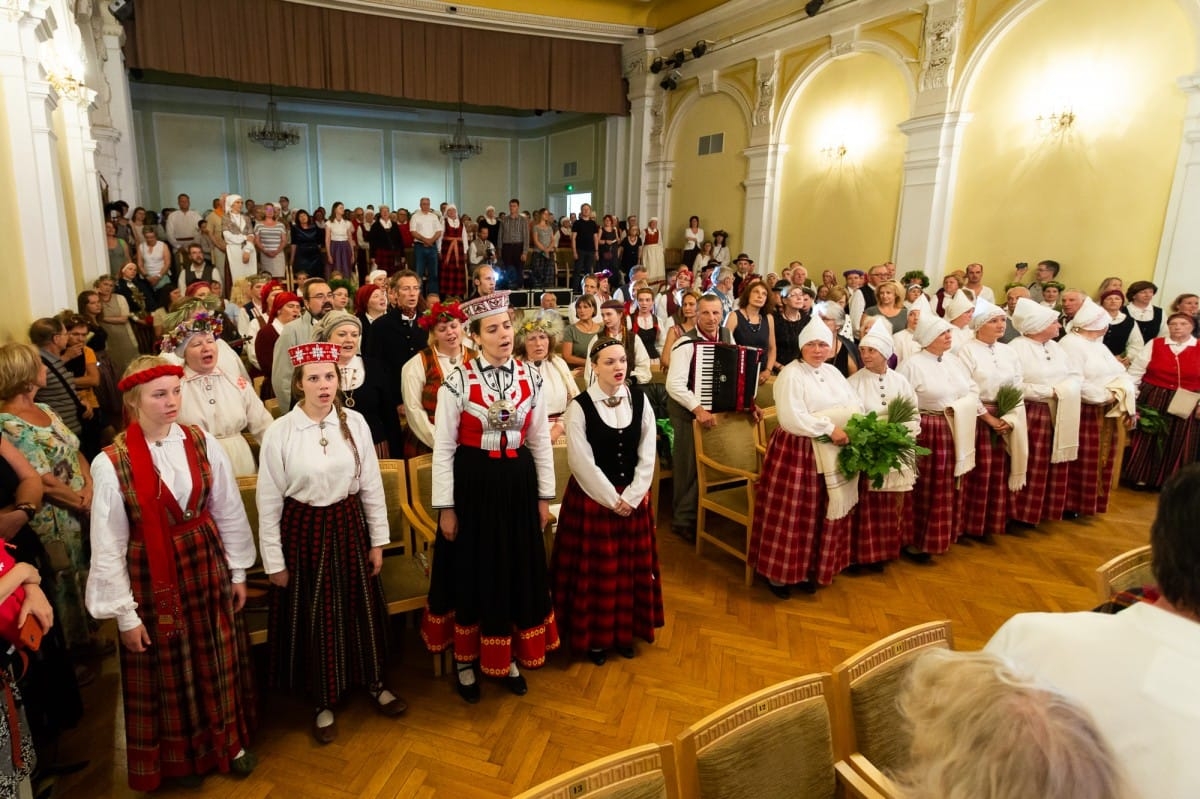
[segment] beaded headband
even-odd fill
[[[117,385],[118,390],[124,393],[135,387],[152,381],[164,376],[183,377],[184,371],[181,366],[174,364],[159,364],[133,373],[124,377]]]
[[[463,311],[459,303],[455,302],[444,304],[435,301],[418,320],[418,326],[427,331],[433,330],[438,324],[455,320],[462,322],[467,321],[467,316]]]
[[[622,342],[618,339],[614,338],[604,338],[597,340],[591,352],[591,358],[596,359],[601,351],[606,348],[613,346],[623,346]]]
[[[460,309],[467,317],[471,321],[489,316],[507,312],[509,307],[509,291],[503,290],[482,296],[461,304]]]
[[[293,367],[298,367],[309,364],[338,362],[341,349],[340,345],[328,342],[311,342],[290,347],[288,353]]]

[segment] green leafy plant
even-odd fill
[[[1017,385],[1008,384],[1001,387],[997,392],[995,402],[997,409],[995,416],[1001,418],[1023,404],[1023,393]],[[991,436],[993,444],[999,441],[999,435],[992,429]]]
[[[910,402],[898,398],[889,404],[887,419],[881,418],[873,411],[865,415],[854,415],[846,424],[845,429],[850,441],[839,450],[838,461],[839,470],[848,478],[860,472],[871,480],[872,487],[881,488],[889,472],[902,468],[914,468],[919,457],[931,453],[927,448],[920,447],[904,422],[912,419],[917,412]]]
[[[910,270],[903,275],[900,282],[902,286],[906,288],[915,283],[919,283],[923,289],[929,287],[930,283],[929,277],[922,270]]]
[[[1137,405],[1137,429],[1142,433],[1155,439],[1158,450],[1160,454],[1165,451],[1166,438],[1169,433],[1170,423],[1160,412],[1150,406],[1142,405]]]

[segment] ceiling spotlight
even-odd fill
[[[810,0],[805,6],[805,12],[810,17],[815,16],[820,10],[824,4],[824,0]]]
[[[706,54],[708,42],[701,40],[696,42],[694,46],[691,49],[692,56],[695,58],[699,58]]]
[[[667,91],[672,91],[676,89],[682,77],[681,73],[677,70],[672,70],[659,84],[661,88]]]
[[[650,66],[650,70],[653,74],[657,74],[661,72],[665,65],[664,59],[660,57],[656,57],[652,62]]]
[[[687,56],[686,50],[680,49],[673,54],[667,62],[671,66],[674,68],[679,68],[685,63]]]

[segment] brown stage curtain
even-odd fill
[[[627,111],[619,45],[489,31],[350,12],[275,0],[157,0],[137,3],[137,15],[124,49],[128,67],[254,84],[375,95],[392,98],[452,104],[461,101],[474,105],[624,115]]]

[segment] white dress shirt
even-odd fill
[[[1022,389],[1026,399],[1044,401],[1055,396],[1054,387],[1071,378],[1081,381],[1082,373],[1058,342],[1052,340],[1042,343],[1035,342],[1023,335],[1012,341],[1009,345],[1017,355],[1021,365],[1023,380]]]
[[[98,619],[116,618],[119,631],[130,631],[142,624],[132,592],[128,570],[127,555],[130,536],[129,518],[115,467],[107,454],[101,453],[92,461],[93,499],[90,516],[92,555],[86,590],[86,603],[89,614]],[[222,540],[233,583],[245,582],[245,571],[255,563],[254,540],[230,462],[215,437],[205,433],[207,456],[211,469],[211,483],[207,506]],[[193,485],[187,459],[186,434],[179,425],[173,424],[163,441],[149,446],[152,461],[163,482],[182,508],[187,506]]]
[[[974,396],[978,405],[977,412],[980,416],[986,411],[978,401],[979,391],[967,368],[957,357],[948,352],[939,357],[923,350],[899,364],[897,371],[909,381],[919,400],[919,410],[924,413],[939,414],[959,400],[969,395]]]
[[[186,211],[174,211],[168,216],[165,227],[166,238],[175,250],[181,249],[181,244],[185,245],[197,242],[200,237],[199,224],[202,217],[195,211],[190,209]]]
[[[586,417],[580,403],[572,401],[567,409],[564,421],[567,432],[568,462],[572,475],[587,495],[598,504],[611,509],[621,500],[635,508],[641,503],[649,489],[653,476],[656,453],[657,428],[653,411],[649,401],[644,401],[638,449],[638,464],[631,482],[620,495],[597,465],[593,449],[586,436]],[[598,384],[593,384],[587,391],[601,420],[612,429],[624,429],[631,424],[633,417],[630,388],[623,385],[618,387],[616,395],[626,399],[614,407],[609,407],[602,402],[608,396]]]
[[[287,569],[283,554],[280,527],[284,498],[290,498],[313,507],[326,507],[336,504],[357,493],[362,504],[372,547],[385,546],[390,538],[384,487],[370,429],[362,415],[350,409],[344,409],[347,425],[357,450],[362,472],[356,477],[356,459],[350,445],[344,438],[334,409],[320,422],[313,422],[298,403],[291,411],[274,421],[264,436],[260,450],[260,466],[256,497],[259,516],[259,538],[264,569],[269,575]],[[319,443],[324,437],[326,446]]]
[[[877,374],[864,368],[857,371],[846,380],[858,395],[863,406],[867,412],[874,411],[882,418],[886,418],[888,405],[893,399],[902,398],[911,402],[914,408],[918,408],[918,397],[906,377],[888,368],[883,374]],[[919,413],[914,418],[915,426],[909,425],[914,435],[920,432]]]
[[[421,442],[432,449],[434,442],[434,423],[425,412],[422,402],[422,395],[426,382],[426,373],[423,355],[419,352],[404,364],[401,371],[401,387],[404,406],[406,410],[405,419],[411,431]],[[438,369],[442,379],[456,369],[465,356],[465,350],[460,349],[458,356],[448,356],[435,349]]]
[[[185,372],[181,387],[182,400],[178,416],[179,423],[196,425],[216,437],[229,458],[236,476],[255,475],[257,470],[252,451],[242,432],[248,431],[260,442],[274,420],[254,391],[252,383],[239,375],[228,376],[219,369],[208,375],[201,375],[185,366]]]
[[[990,345],[984,343],[974,338],[957,356],[966,367],[978,389],[982,400],[993,402],[1002,386],[1011,385],[1020,388],[1024,381],[1020,362],[1016,354],[1009,345],[1000,342]]]
[[[779,426],[792,435],[812,438],[832,434],[836,424],[820,411],[832,408],[849,408],[860,413],[866,412],[858,393],[835,367],[827,363],[815,368],[798,358],[782,368],[775,382],[775,399]]]
[[[411,215],[409,223],[411,233],[430,239],[440,237],[444,231],[439,217],[431,211],[427,212],[418,211]],[[419,240],[415,243],[421,244],[425,243]]]

